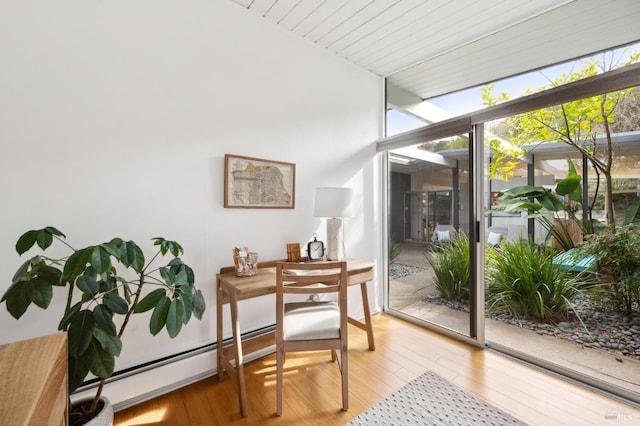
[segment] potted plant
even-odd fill
[[[177,242],[153,237],[157,251],[147,263],[141,248],[134,242],[115,238],[108,242],[79,249],[74,248],[65,241],[66,236],[53,226],[24,233],[16,242],[16,250],[20,256],[37,244],[44,252],[56,240],[72,251],[68,257],[51,258],[41,254],[35,255],[21,265],[13,277],[12,283],[0,301],[5,303],[10,314],[18,320],[32,303],[43,309],[49,308],[55,287],[67,287],[65,307],[57,329],[67,332],[68,344],[69,393],[74,392],[90,373],[100,379],[95,397],[87,403],[72,406],[69,415],[71,424],[84,424],[97,413],[104,384],[114,371],[116,357],[121,353],[122,345],[121,339],[133,314],[153,310],[149,324],[150,333],[156,336],[164,327],[173,339],[192,316],[201,319],[205,306],[203,295],[194,285],[194,275],[192,269],[178,258],[184,251]],[[158,256],[173,255],[167,266],[153,266]],[[132,275],[126,278],[116,271],[117,265]],[[156,287],[151,291],[142,291],[148,287]]]

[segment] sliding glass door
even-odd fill
[[[475,258],[475,245],[469,242],[474,238],[475,228],[471,226],[474,209],[472,193],[474,186],[469,164],[473,146],[470,134],[461,134],[389,152],[390,183],[390,271],[388,291],[389,308],[400,314],[459,335],[475,338],[476,334],[473,317],[475,308],[471,303],[476,295],[472,281],[474,277],[474,269],[471,265]]]

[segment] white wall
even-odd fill
[[[15,241],[24,231],[50,225],[58,227],[75,247],[104,242],[115,236],[135,240],[150,251],[149,239],[158,235],[179,241],[185,249],[184,260],[194,268],[198,286],[204,290],[208,309],[202,322],[192,320],[176,339],[148,335],[147,315],[140,315],[129,329],[118,369],[215,341],[215,273],[230,262],[233,245],[247,245],[259,253],[262,260],[286,257],[286,242],[306,243],[315,231],[324,239],[325,223],[312,215],[314,189],[319,186],[349,186],[355,189],[357,216],[346,221],[348,255],[377,261],[379,226],[377,174],[374,141],[382,136],[383,86],[381,79],[265,22],[261,22],[231,2],[174,1],[92,2],[75,0],[61,3],[41,1],[5,2],[0,19],[0,139],[3,150],[0,160],[0,190],[4,220],[0,221],[0,292],[4,293],[17,267],[24,261],[14,250]],[[288,210],[223,209],[223,157],[227,153],[296,163],[296,209]],[[46,312],[33,307],[17,322],[0,306],[0,344],[55,332],[62,307],[62,293],[56,293],[58,303]],[[266,298],[245,303],[241,313],[245,331],[273,322],[272,299]],[[380,308],[381,280],[377,280],[372,302]],[[361,305],[354,302],[355,316]]]

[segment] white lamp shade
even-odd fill
[[[325,187],[321,188],[317,188],[313,215],[315,217],[333,217],[338,218],[353,217],[354,215],[353,200],[353,191],[351,188],[331,187]]]

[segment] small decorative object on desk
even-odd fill
[[[317,234],[313,233],[314,240],[307,243],[307,249],[308,257],[310,261],[314,261],[323,260],[325,253],[325,247],[322,241],[317,240]]]
[[[300,244],[298,243],[291,243],[287,244],[287,261],[290,262],[300,262],[301,260]]]
[[[236,276],[253,276],[257,274],[258,260],[258,253],[248,251],[250,250],[246,247],[234,247],[233,251],[233,255],[235,268],[235,272]]]

